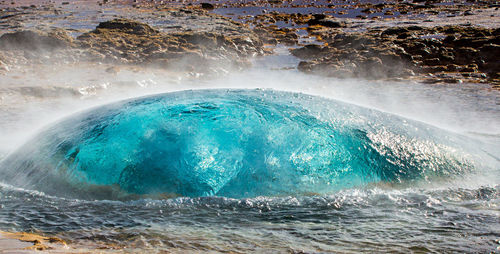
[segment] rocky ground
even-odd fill
[[[18,233],[0,232],[0,253],[36,253],[36,251],[52,250],[65,251],[69,250],[66,244],[63,240],[55,237],[45,237],[40,235],[28,233]]]
[[[109,73],[117,72],[116,65],[137,66],[208,75],[243,69],[249,66],[249,59],[271,53],[273,45],[282,44],[290,47],[290,53],[303,60],[297,66],[298,71],[340,78],[356,78],[402,80],[416,80],[427,83],[456,83],[469,82],[490,83],[496,90],[500,88],[499,54],[500,12],[495,1],[462,4],[434,1],[393,2],[388,1],[377,4],[358,2],[347,4],[340,2],[320,2],[311,5],[306,1],[265,1],[261,2],[233,1],[204,2],[186,1],[182,4],[165,1],[97,1],[85,3],[85,16],[80,3],[59,1],[41,5],[3,1],[0,25],[3,29],[0,38],[0,74],[4,74],[13,69],[42,64],[104,63]],[[222,16],[212,13],[225,8],[240,11]],[[254,6],[263,7],[256,14],[254,9],[244,9]],[[307,13],[309,6],[319,13]]]
[[[229,69],[240,69],[248,64],[247,58],[265,54],[261,41],[255,33],[242,25],[221,17],[212,18],[217,23],[208,28],[203,19],[211,16],[202,10],[176,9],[163,9],[163,19],[174,19],[178,16],[196,17],[190,22],[199,24],[200,29],[183,28],[182,24],[175,25],[176,29],[168,29],[172,26],[165,26],[157,28],[144,23],[129,19],[114,18],[98,23],[94,30],[86,31],[85,29],[76,31],[70,27],[58,27],[54,25],[56,20],[52,19],[49,23],[39,28],[31,29],[20,28],[3,34],[0,38],[0,65],[4,72],[8,71],[11,66],[45,64],[101,63],[117,65],[130,65],[206,73],[214,72],[220,68]],[[24,15],[17,13],[17,8],[7,10],[4,20]],[[26,26],[23,21],[13,20],[2,25],[11,29],[18,23]],[[29,6],[31,12],[36,14],[37,9]]]
[[[445,82],[449,83],[474,82],[488,82],[498,89],[500,84],[500,63],[499,59],[500,51],[500,29],[454,25],[429,27],[413,26],[396,27],[379,29],[371,28],[362,33],[355,32],[347,33],[330,30],[317,32],[313,30],[311,32],[320,37],[324,45],[309,45],[291,50],[292,54],[304,60],[298,66],[299,70],[306,72],[338,77],[353,77],[375,79],[400,79],[417,78],[426,83],[432,83]]]

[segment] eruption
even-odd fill
[[[405,184],[434,177],[459,175],[474,168],[474,164],[467,154],[454,146],[460,137],[433,127],[385,113],[318,97],[294,93],[269,90],[226,90],[216,89],[175,92],[134,99],[104,106],[72,116],[44,130],[1,164],[3,179],[12,179],[11,184],[25,188],[39,190],[52,195],[93,199],[117,199],[136,195],[199,196],[251,197],[260,196],[298,195],[310,193],[327,193],[346,188],[358,187],[382,181],[397,184]]]

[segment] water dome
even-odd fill
[[[459,139],[442,130],[393,115],[341,102],[308,95],[268,90],[195,90],[162,94],[114,103],[71,116],[47,128],[1,163],[3,179],[12,179],[11,184],[25,188],[39,190],[52,195],[94,199],[116,199],[134,196],[168,197],[179,196],[197,197],[202,196],[222,196],[235,198],[265,196],[324,194],[347,188],[358,187],[381,182],[393,184],[408,183],[435,177],[456,175],[474,168],[466,153],[452,146]]]

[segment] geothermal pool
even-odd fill
[[[1,146],[3,152],[0,164],[0,226],[3,230],[32,231],[59,236],[77,246],[119,246],[131,251],[225,251],[328,252],[390,251],[485,252],[495,250],[499,244],[499,139],[496,128],[498,108],[487,95],[477,104],[467,102],[468,90],[461,94],[445,88],[418,88],[393,84],[368,84],[354,80],[335,81],[317,78],[313,83],[301,74],[291,73],[287,76],[270,73],[263,78],[261,69],[201,83],[171,82],[168,89],[160,85],[134,90],[129,94],[77,103],[59,100],[57,106],[41,101],[42,107],[29,107],[22,116],[13,115],[5,126],[25,127],[37,126],[31,135],[9,137],[12,132],[2,132],[2,140],[18,140]],[[491,125],[481,127],[473,123],[480,119]],[[404,104],[409,95],[418,106]],[[442,108],[437,97],[448,105]]]

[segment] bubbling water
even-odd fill
[[[42,191],[51,195],[92,199],[118,199],[136,197],[208,196],[243,197],[324,194],[347,188],[366,186],[373,183],[406,184],[443,177],[454,177],[475,169],[474,158],[459,143],[467,142],[463,137],[420,123],[389,114],[345,103],[302,94],[269,90],[229,90],[215,89],[176,92],[151,96],[115,103],[72,116],[44,130],[0,164],[2,179],[11,179],[11,185]]]

